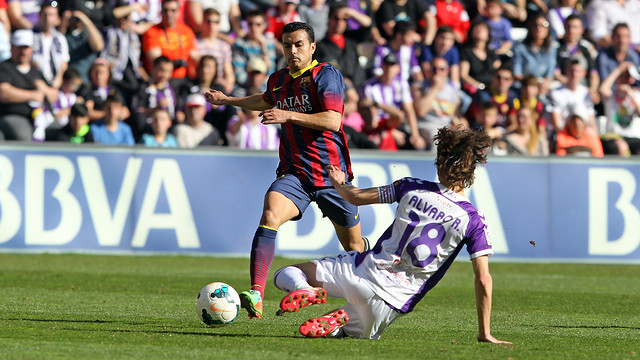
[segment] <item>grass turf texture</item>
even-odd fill
[[[261,320],[249,320],[243,310],[234,323],[222,328],[207,328],[196,316],[194,301],[199,289],[211,281],[224,281],[241,291],[248,287],[248,259],[165,256],[141,257],[113,256],[0,254],[0,356],[4,359],[88,359],[160,358],[169,359],[219,358],[228,359],[572,359],[640,359],[640,266],[491,263],[494,282],[493,335],[515,343],[511,346],[480,344],[475,341],[477,330],[471,264],[466,261],[456,262],[438,286],[426,296],[413,313],[398,320],[376,341],[345,339],[305,339],[298,332],[298,326],[307,318],[317,316],[344,303],[339,299],[329,299],[327,304],[310,307],[281,317],[275,315],[282,293],[269,284],[265,301],[265,317]],[[276,258],[270,279],[274,270],[296,261]]]

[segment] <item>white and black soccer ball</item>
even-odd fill
[[[207,285],[200,290],[195,302],[198,315],[201,320],[207,325],[214,327],[222,326],[233,322],[237,317],[240,310],[240,299],[238,294],[235,289],[226,283],[218,282],[214,282]]]

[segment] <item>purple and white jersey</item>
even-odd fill
[[[481,256],[493,254],[484,216],[464,197],[455,193],[441,184],[414,178],[404,178],[391,185],[379,188],[381,202],[398,202],[395,220],[380,238],[372,250],[357,255],[355,274],[362,278],[373,290],[379,296],[394,308],[403,313],[411,312],[415,305],[439,282],[465,244],[471,259]]]

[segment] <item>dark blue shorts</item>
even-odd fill
[[[290,174],[285,174],[274,181],[267,191],[274,191],[282,194],[292,201],[296,205],[300,212],[300,214],[291,220],[298,221],[310,203],[314,200],[324,215],[338,225],[348,228],[355,226],[360,222],[358,210],[358,207],[349,203],[341,197],[333,187],[321,188],[312,188],[303,185],[299,179],[295,176]]]

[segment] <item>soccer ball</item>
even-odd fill
[[[195,302],[197,312],[199,317],[205,324],[213,327],[217,327],[232,323],[236,318],[240,309],[240,299],[238,294],[235,289],[226,283],[218,282],[214,282],[207,285],[200,290]]]

